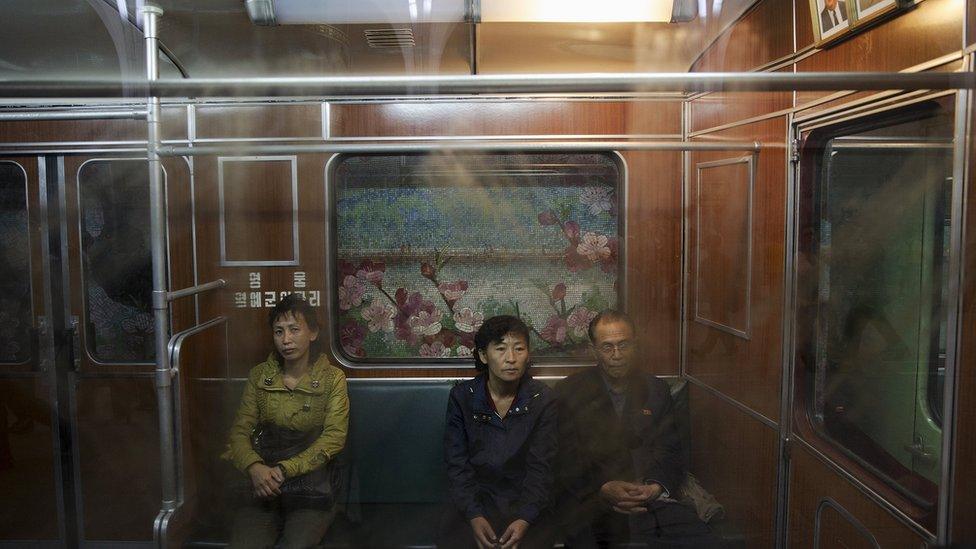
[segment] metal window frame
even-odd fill
[[[249,156],[221,156],[217,157],[218,167],[219,234],[220,256],[220,267],[269,267],[300,266],[300,260],[298,197],[298,178],[297,155],[276,155],[268,156],[253,155]],[[224,164],[232,162],[289,162],[291,173],[292,237],[292,248],[293,260],[228,260],[226,244]]]
[[[798,140],[815,130],[912,106],[922,102],[956,95],[954,118],[953,139],[956,150],[953,156],[953,185],[950,260],[948,277],[951,283],[946,301],[949,305],[947,324],[947,350],[943,426],[943,452],[940,465],[942,474],[937,500],[933,502],[937,516],[934,530],[924,527],[888,498],[878,492],[838,462],[835,458],[802,437],[791,427],[791,442],[798,443],[857,488],[869,498],[923,538],[932,542],[946,543],[949,535],[949,503],[951,499],[953,464],[951,439],[955,416],[955,373],[961,324],[958,311],[961,297],[962,253],[961,245],[963,237],[964,219],[954,217],[965,211],[965,181],[955,175],[967,175],[966,160],[966,150],[968,122],[959,110],[960,104],[968,104],[962,97],[968,96],[971,104],[971,93],[963,89],[878,98],[876,105],[869,102],[859,103],[855,113],[847,114],[838,110],[795,119],[791,127]],[[791,410],[795,409],[797,393],[806,389],[798,386],[800,378],[795,375],[797,347],[795,339],[790,339]],[[854,460],[859,466],[867,468],[878,481],[897,492],[896,483],[886,481],[859,460]],[[834,451],[844,453],[842,447],[817,433],[817,437]],[[793,255],[791,269],[796,273],[800,256],[798,249]],[[800,166],[798,162],[795,170],[797,192],[800,184]],[[795,302],[799,281],[794,279],[791,294]],[[791,411],[791,423],[796,420]],[[971,59],[966,61],[968,67],[972,63]]]
[[[753,213],[755,178],[755,154],[741,157],[696,163],[695,245],[695,268],[694,279],[695,297],[693,315],[694,321],[746,340],[751,340],[751,316],[753,237]],[[745,297],[744,305],[745,309],[745,324],[744,329],[729,326],[702,316],[699,312],[699,291],[701,275],[701,231],[702,217],[701,206],[702,172],[708,169],[745,163],[748,173],[747,194],[747,235]]]
[[[82,189],[81,179],[82,171],[87,165],[99,162],[128,161],[145,162],[147,157],[117,157],[91,158],[81,163],[76,171],[75,177],[78,241],[78,263],[81,297],[81,308],[79,316],[85,334],[83,349],[86,358],[94,365],[107,367],[120,365],[153,366],[155,361],[122,360],[118,361],[103,360],[95,357],[90,346],[94,340],[93,334],[88,330],[88,283],[84,264],[85,254],[82,246],[83,224],[84,220],[81,197]],[[164,187],[168,184],[168,175],[163,165],[162,170],[162,179]],[[167,243],[169,238],[167,224]]]
[[[323,291],[327,294],[322,301],[327,319],[329,344],[324,350],[338,363],[347,368],[360,370],[383,369],[399,369],[403,370],[455,368],[473,367],[472,359],[455,357],[439,359],[421,357],[405,359],[389,359],[374,361],[357,361],[347,357],[338,341],[338,325],[334,320],[338,315],[337,296],[333,290],[336,286],[336,270],[338,257],[338,244],[336,240],[336,186],[334,172],[341,159],[357,153],[341,153],[331,156],[325,166],[325,211],[328,218],[325,224],[325,263],[326,285]],[[629,174],[627,162],[623,155],[616,151],[595,151],[606,154],[618,167],[618,177],[616,190],[618,205],[618,254],[617,297],[622,306],[628,288],[626,272],[627,244],[628,235],[627,222],[627,211],[629,188]],[[553,367],[577,367],[589,364],[589,362],[568,362],[563,359],[541,361],[540,366]],[[508,153],[535,152],[528,145],[525,150],[510,150]],[[593,153],[584,148],[579,153]],[[406,151],[402,154],[408,154],[413,151]]]

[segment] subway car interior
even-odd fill
[[[976,87],[976,0],[72,0],[5,0],[0,15],[0,547],[587,547],[579,532],[593,532],[601,547],[976,547],[976,219],[973,91]],[[640,537],[649,516],[656,535],[671,535],[660,517],[679,508],[704,537],[696,544]],[[586,458],[566,432],[585,423],[594,465],[573,477]],[[324,485],[326,503],[289,508],[288,489],[307,496]],[[482,463],[520,444],[499,470]],[[462,536],[446,538],[445,517],[459,518]],[[592,400],[575,381],[604,379]],[[585,492],[585,518],[563,514]],[[621,458],[631,473],[600,476]],[[295,432],[305,437],[298,450],[282,453]],[[640,404],[647,388],[667,404]]]

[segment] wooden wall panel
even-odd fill
[[[140,378],[78,378],[76,386],[76,413],[78,477],[84,514],[82,528],[86,540],[151,540],[153,521],[160,508],[161,492],[159,475],[160,461],[156,397],[152,377],[148,375]]]
[[[690,72],[740,72],[749,71],[785,57],[793,53],[792,13],[792,0],[760,0],[742,17],[709,46],[699,59],[692,64]]]
[[[321,103],[306,103],[261,105],[211,105],[199,106],[196,110],[196,124],[197,138],[264,138],[323,137],[322,108]]]
[[[963,4],[957,0],[925,0],[912,9],[880,25],[856,33],[849,38],[829,45],[823,50],[797,63],[797,72],[812,72],[838,70],[847,71],[899,71],[960,50],[962,35]],[[798,92],[797,99],[799,105],[824,96],[828,92]]]
[[[799,116],[804,117],[810,116],[830,110],[849,109],[856,109],[855,102],[869,99],[873,101],[878,99],[879,95],[886,92],[868,91],[858,92],[835,92],[824,96],[816,102],[804,104],[798,108]],[[962,70],[962,60],[958,59],[929,69],[934,72],[945,72]]]
[[[923,545],[922,538],[836,473],[802,446],[794,445],[790,479],[789,546],[802,549],[814,547],[815,518],[819,507],[824,498],[830,498],[862,524],[876,539],[882,548],[917,548]],[[826,530],[838,517],[832,517],[829,522],[821,525],[821,547],[861,547],[864,543],[863,537],[853,528],[844,524],[841,529]]]
[[[299,266],[241,266],[221,267],[219,249],[219,207],[217,193],[217,160],[213,157],[198,157],[195,163],[197,232],[200,280],[207,281],[222,278],[228,282],[224,290],[201,296],[201,319],[224,315],[229,317],[231,377],[245,377],[252,366],[266,359],[273,345],[266,314],[284,291],[305,290],[311,302],[320,306],[326,298],[325,287],[324,238],[325,224],[324,201],[324,167],[328,157],[322,155],[303,155],[298,158],[299,226]],[[224,365],[204,360],[198,367],[204,370],[199,377],[225,377]],[[305,288],[296,288],[294,272],[305,272]],[[260,276],[259,281],[251,280],[251,272]],[[236,302],[242,293],[246,301]],[[319,307],[321,321],[325,310]],[[288,210],[289,224],[291,208],[289,201]],[[206,338],[217,337],[209,333]]]
[[[627,217],[628,232],[627,249],[627,300],[628,308],[639,328],[641,349],[648,369],[658,375],[674,375],[678,373],[680,330],[681,263],[681,154],[676,152],[639,152],[626,154],[630,182]]]
[[[0,540],[23,540],[27,539],[58,540],[57,488],[55,474],[49,386],[40,380],[26,378],[16,379],[0,378],[0,484],[3,494],[0,498]]]
[[[145,119],[123,120],[82,121],[76,120],[46,121],[6,121],[2,123],[3,130],[0,134],[0,143],[43,143],[66,142],[129,141],[146,142],[147,128]],[[172,106],[162,109],[162,133],[164,139],[186,139],[186,107]],[[145,109],[144,104],[125,107],[106,106],[103,110],[118,110]]]
[[[663,136],[672,135],[680,136],[683,102],[663,100],[641,100],[621,104],[621,108],[624,109],[624,129],[621,133],[632,135],[659,135]],[[592,112],[583,116],[588,118],[601,116],[599,112]],[[548,132],[554,133],[555,129]],[[590,106],[591,112],[594,106]]]
[[[812,20],[810,16],[810,5],[809,0],[794,0],[795,14],[795,37],[796,51],[798,52],[812,47],[815,42],[815,38]]]
[[[618,102],[570,102],[522,101],[423,103],[332,104],[332,135],[337,137],[483,135],[561,135],[616,134],[624,133],[681,136],[681,102],[673,99],[633,104]]]
[[[751,219],[752,185],[753,174],[751,156],[719,161],[715,164],[696,165],[693,177],[694,187],[690,194],[695,226],[695,239],[688,244],[695,249],[694,277],[688,285],[694,288],[695,299],[691,305],[691,313],[696,321],[708,323],[741,333],[747,338],[749,330],[749,308],[750,246],[752,235]]]
[[[691,72],[751,71],[775,61],[788,57],[793,53],[792,8],[789,0],[762,0],[716,40],[691,67]],[[690,130],[694,132],[786,109],[792,106],[792,92],[746,92],[724,93],[718,92],[702,96],[691,102]],[[789,72],[793,68],[787,67],[782,71]]]
[[[778,441],[778,433],[739,409],[728,404],[706,390],[689,384],[689,404],[691,419],[691,459],[690,470],[699,480],[704,488],[713,494],[725,508],[729,529],[743,537],[748,547],[773,547],[774,543]]]
[[[297,161],[293,164],[293,159],[285,157],[258,159],[224,157],[217,168],[221,170],[224,252],[226,261],[296,261],[295,242],[296,237],[295,230],[297,198],[293,182],[297,180]]]
[[[193,498],[189,503],[190,507],[181,519],[192,521],[192,529],[197,539],[227,542],[229,538],[229,531],[234,510],[226,479],[238,478],[231,464],[219,458],[225,448],[230,427],[244,388],[244,382],[199,379],[195,377],[185,380],[186,401],[190,403],[186,435],[183,442],[188,450],[186,463],[187,469],[191,470],[195,481],[192,492]]]
[[[706,131],[723,125],[741,121],[775,112],[784,111],[792,107],[792,92],[732,92],[730,93],[712,93],[693,100],[691,104],[691,115],[690,128],[692,132]],[[790,72],[789,68],[777,72]]]
[[[778,421],[780,399],[783,284],[785,221],[786,158],[785,154],[786,122],[782,117],[718,132],[696,140],[755,140],[763,142],[763,150],[755,156],[755,178],[753,196],[752,248],[750,318],[751,332],[749,341],[695,321],[687,314],[686,371],[701,381],[757,411],[773,421]],[[686,251],[689,268],[688,304],[693,304],[696,297],[694,288],[696,256],[691,243],[695,242],[695,211],[690,207],[688,214],[689,239]],[[741,153],[709,152],[692,154],[692,167],[699,163],[740,157]],[[694,204],[694,195],[689,195],[689,205]],[[691,184],[693,190],[695,174],[691,174]]]
[[[719,92],[702,96],[691,101],[690,132],[701,132],[724,125],[788,110],[792,107],[793,96],[792,92],[737,92],[723,93]],[[792,72],[792,66],[775,71],[778,72]]]

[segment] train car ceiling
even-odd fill
[[[261,26],[251,21],[243,0],[215,0],[202,4],[186,0],[159,0],[165,14],[161,19],[159,32],[164,51],[160,77],[179,77],[181,72],[190,77],[247,77],[380,74],[467,74],[615,72],[686,72],[699,53],[723,30],[752,5],[752,0],[705,0],[698,3],[678,0],[671,16],[681,22],[510,22],[516,18],[502,14],[488,22],[382,22]],[[61,77],[142,77],[144,50],[138,8],[143,0],[11,0],[5,4],[5,32],[0,35],[0,76],[12,78]]]

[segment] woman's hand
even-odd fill
[[[268,498],[280,495],[280,486],[284,479],[280,469],[276,467],[269,467],[262,463],[258,462],[249,466],[247,470],[250,476],[255,493],[259,497]]]
[[[501,545],[502,549],[517,549],[519,543],[524,537],[529,527],[529,523],[522,519],[517,519],[509,525],[499,540],[498,540]]]
[[[488,521],[483,517],[479,516],[474,518],[469,521],[473,532],[474,537],[479,549],[495,549],[497,542],[497,537]]]

